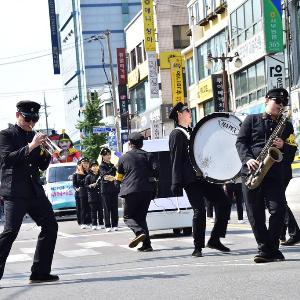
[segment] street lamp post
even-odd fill
[[[226,56],[223,52],[221,56],[214,56],[213,57],[211,53],[208,54],[206,66],[209,70],[210,68],[211,70],[213,61],[216,62],[221,61],[222,65],[222,77],[224,97],[224,109],[227,113],[229,110],[229,106],[228,87],[228,78],[226,68],[226,61],[230,62],[234,60],[232,59],[236,59],[234,63],[235,67],[239,68],[242,66],[242,62],[239,56],[238,52],[237,52],[232,56]]]
[[[115,120],[116,134],[117,148],[119,152],[122,152],[121,137],[120,133],[119,120],[119,116],[117,107],[116,90],[116,83],[114,73],[112,55],[111,41],[110,40],[111,32],[107,29],[103,34],[90,37],[90,41],[94,40],[98,40],[105,39],[107,40],[107,45],[109,56],[109,63],[110,67],[111,79],[112,95],[111,93],[113,103]]]

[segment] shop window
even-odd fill
[[[194,73],[194,69],[193,58],[189,58],[191,59],[187,59],[187,74],[188,84],[189,86],[195,83]]]
[[[131,106],[132,112],[136,113],[137,112],[138,114],[146,111],[146,107],[145,88],[145,83],[143,82],[138,85],[132,90],[130,92],[130,96]]]
[[[194,108],[191,108],[192,123],[192,127],[196,127],[195,126],[197,123],[197,112],[196,107],[192,107]]]
[[[214,112],[214,102],[215,101],[211,100],[204,103],[204,114],[205,116],[209,114]]]
[[[141,43],[136,47],[137,51],[137,63],[139,64],[143,63],[144,59],[143,61],[143,54],[142,43]]]
[[[177,49],[183,49],[189,46],[190,42],[189,38],[186,33],[188,30],[188,25],[173,25],[173,38],[174,48]]]

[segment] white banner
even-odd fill
[[[267,86],[268,90],[275,88],[278,88],[285,87],[285,73],[284,58],[284,54],[282,53],[276,53],[278,54],[267,56],[266,56]]]
[[[158,77],[156,52],[147,52],[148,68],[149,72],[148,73],[148,78],[150,90],[150,98],[159,98],[159,88]]]

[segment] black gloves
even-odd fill
[[[179,184],[174,184],[172,185],[171,186],[171,190],[174,196],[182,196],[183,194],[183,189],[181,185]]]

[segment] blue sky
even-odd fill
[[[59,132],[65,127],[65,121],[61,88],[61,77],[53,74],[51,51],[51,46],[47,0],[11,0],[7,1],[0,1],[0,108],[0,129],[6,128],[8,122],[15,123],[15,105],[20,100],[28,99],[42,103],[45,91],[47,104],[50,106],[48,119],[49,127],[55,127]],[[45,128],[45,119],[43,114],[36,128]],[[28,61],[15,63],[11,63],[19,61],[29,59]],[[31,59],[40,56],[41,58]]]

